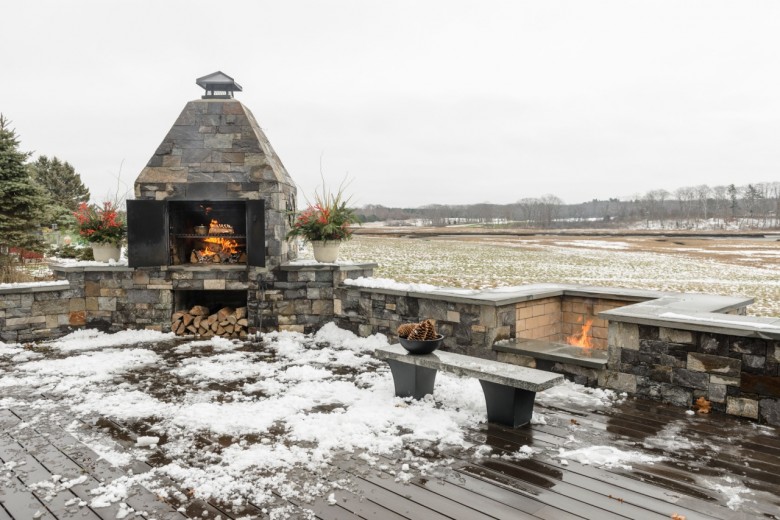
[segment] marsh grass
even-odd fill
[[[538,237],[480,237],[400,238],[358,236],[342,246],[341,260],[379,263],[373,276],[391,278],[400,282],[425,283],[448,287],[471,288],[501,287],[534,283],[569,283],[601,286],[750,296],[756,302],[747,309],[751,315],[780,316],[780,242],[767,240],[733,239],[667,239],[662,237],[610,238],[542,236]]]

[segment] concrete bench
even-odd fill
[[[442,351],[438,351],[425,355],[410,355],[399,343],[385,347],[376,348],[374,357],[387,361],[393,376],[396,396],[419,399],[428,394],[432,394],[437,371],[449,372],[463,377],[474,377],[480,381],[485,396],[489,421],[517,428],[530,422],[536,393],[562,383],[564,379],[562,375],[510,364]]]

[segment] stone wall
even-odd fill
[[[32,284],[0,289],[0,341],[16,343],[42,340],[63,335],[74,327],[84,326],[85,312],[84,301],[74,297],[74,292],[66,281],[55,284],[42,285]]]
[[[514,304],[497,305],[492,302],[478,303],[462,298],[409,293],[404,291],[385,290],[351,286],[337,288],[335,295],[335,310],[337,324],[362,336],[380,332],[395,339],[398,326],[403,323],[416,322],[429,318],[436,320],[437,331],[445,336],[444,345],[448,350],[483,358],[496,359],[491,347],[495,341],[514,337],[516,324],[516,310]]]
[[[622,322],[610,322],[609,327],[609,363],[599,382],[601,386],[690,408],[700,396],[711,402],[713,409],[734,415],[756,419],[772,424],[780,424],[780,340],[737,335],[737,330],[730,333],[718,333]]]
[[[266,304],[261,305],[260,318],[263,330],[286,330],[307,333],[314,332],[323,325],[335,319],[337,313],[342,311],[336,302],[336,292],[345,280],[361,277],[371,277],[376,264],[343,265],[333,264],[289,264],[281,267],[278,272],[278,280],[264,289],[262,294],[258,299]]]
[[[57,277],[68,282],[67,305],[72,311],[67,317],[68,325],[47,334],[41,331],[40,338],[62,336],[75,327],[85,326],[111,332],[127,329],[149,329],[169,331],[171,317],[175,309],[175,295],[185,291],[205,291],[217,293],[224,291],[245,291],[250,333],[284,330],[311,332],[334,319],[334,291],[345,279],[372,275],[375,264],[344,265],[330,264],[299,264],[285,266],[272,270],[242,266],[175,266],[148,268],[132,268],[121,266],[51,266]],[[20,310],[15,313],[36,320],[43,319]]]

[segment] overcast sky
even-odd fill
[[[24,150],[60,158],[73,164],[97,201],[116,190],[117,176],[129,188],[188,101],[202,96],[194,79],[221,69],[245,88],[235,96],[252,110],[300,190],[310,195],[320,181],[320,170],[333,186],[348,174],[354,203],[413,207],[427,204],[506,203],[553,193],[569,203],[702,184],[737,184],[780,181],[780,1],[484,1],[371,1],[144,1],[24,0],[4,3],[0,47],[0,112],[13,121]]]

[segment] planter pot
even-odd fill
[[[335,263],[338,257],[338,253],[341,241],[312,241],[312,245],[314,257],[317,262],[324,263]]]
[[[405,338],[399,338],[400,343],[410,354],[419,355],[423,355],[432,353],[435,350],[442,344],[444,337],[443,335],[438,335],[434,340],[409,340]]]
[[[119,261],[121,250],[121,246],[117,245],[94,243],[91,246],[92,248],[94,260],[101,262],[107,262],[110,260]]]

